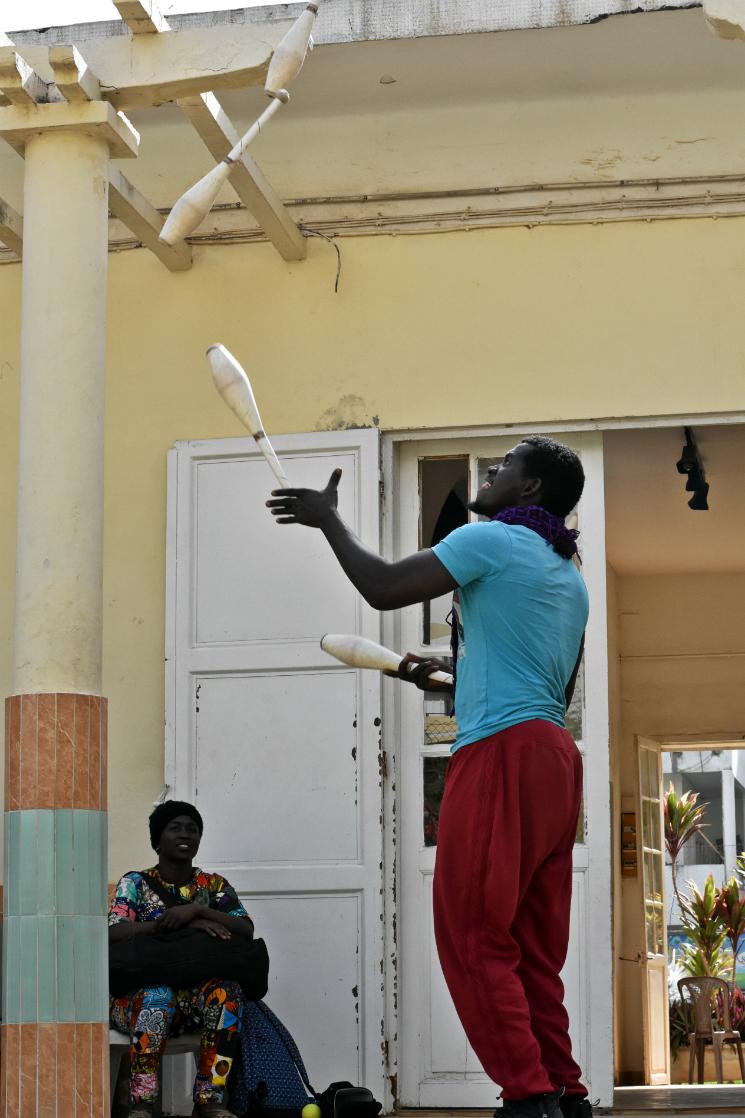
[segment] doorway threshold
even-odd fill
[[[639,1118],[646,1113],[653,1114],[665,1113],[676,1114],[716,1115],[720,1118],[726,1118],[730,1115],[745,1115],[745,1086],[741,1084],[701,1085],[680,1084],[676,1085],[628,1087],[615,1088],[612,1114],[625,1117],[628,1113],[633,1118]]]

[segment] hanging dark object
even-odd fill
[[[681,457],[676,464],[677,472],[687,476],[686,491],[694,494],[688,502],[688,507],[695,511],[709,510],[708,499],[709,486],[706,480],[703,465],[690,427],[684,427],[686,441],[682,451]]]

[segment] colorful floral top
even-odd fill
[[[156,867],[143,871],[132,871],[124,875],[119,881],[110,907],[108,921],[110,926],[126,922],[143,922],[154,921],[165,913],[166,907],[163,901],[149,886],[143,875],[148,874],[183,903],[192,903],[219,910],[228,915],[249,918],[233,887],[220,874],[208,873],[194,866],[192,877],[188,884],[180,887],[165,881]]]

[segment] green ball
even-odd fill
[[[301,1118],[321,1118],[321,1108],[315,1103],[308,1103],[303,1108],[301,1112]]]

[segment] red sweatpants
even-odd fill
[[[572,884],[572,853],[582,792],[581,754],[567,732],[544,720],[531,720],[459,749],[450,762],[439,819],[434,888],[435,935],[442,969],[465,1033],[488,1075],[501,1086],[504,1099],[518,1099],[565,1088],[569,1094],[584,1095],[579,1066],[573,1061],[560,974],[567,954]]]

